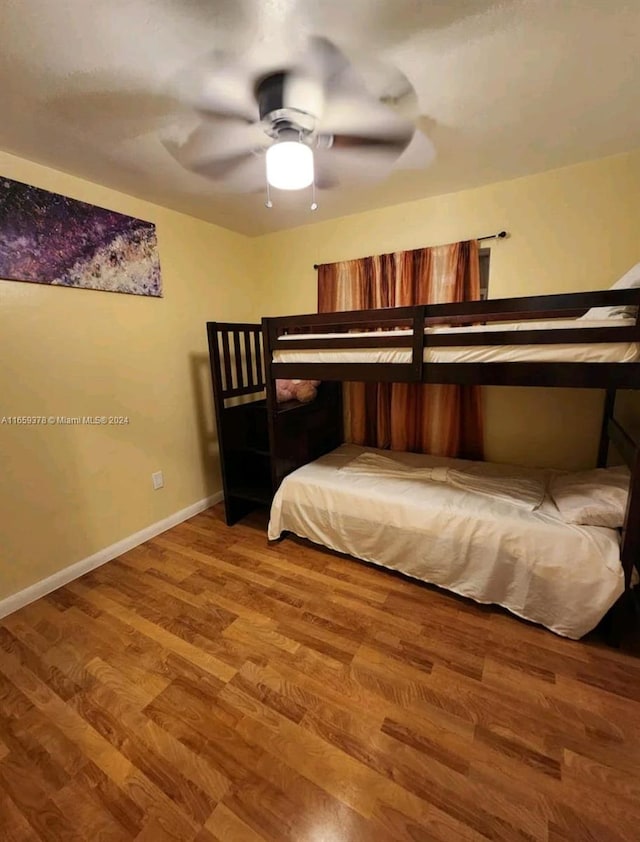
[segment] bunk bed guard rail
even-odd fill
[[[265,391],[265,377],[261,326],[257,324],[239,323],[207,322],[207,329],[214,390],[218,390],[220,399],[224,400],[259,393]]]
[[[407,382],[474,383],[493,384],[636,388],[640,388],[640,363],[506,363],[423,363],[424,349],[451,346],[494,346],[640,342],[640,289],[625,289],[390,308],[263,318],[265,360],[269,377]],[[574,320],[591,308],[637,306],[636,318],[621,324],[590,326],[589,319],[571,327],[561,326],[530,329],[440,333],[427,332],[428,328],[437,326],[466,327],[504,322]],[[368,348],[405,348],[411,351],[410,361],[387,364],[377,362],[279,362],[273,355],[279,351],[364,349]]]
[[[273,352],[279,350],[312,349],[343,349],[381,347],[408,348],[413,352],[411,362],[394,366],[394,379],[399,382],[419,380],[422,372],[422,338],[424,323],[424,306],[409,306],[403,307],[326,313],[262,319],[265,332],[265,352],[268,364],[272,362]],[[386,379],[378,366],[374,367],[381,377],[371,379]],[[282,338],[294,334],[305,334],[297,338]],[[334,334],[349,334],[349,338],[342,338]],[[274,364],[275,368],[279,369],[288,364]],[[285,372],[274,376],[290,376]],[[326,374],[322,379],[333,379]],[[343,380],[339,374],[335,379]],[[391,336],[384,334],[394,332]]]

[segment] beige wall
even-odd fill
[[[260,305],[264,314],[313,311],[316,307],[316,275],[312,264],[455,241],[506,229],[512,234],[509,239],[492,244],[490,290],[492,297],[606,288],[640,258],[640,150],[636,152],[467,191],[427,199],[264,236],[257,241],[261,289]],[[602,396],[599,392],[540,389],[486,388],[485,392],[486,454],[490,460],[572,468],[592,465],[595,460]]]
[[[163,300],[0,280],[0,417],[27,415],[129,415],[127,426],[0,426],[0,595],[1,599],[217,491],[220,487],[212,419],[205,328],[206,319],[248,319],[254,315],[252,241],[220,228],[8,155],[0,154],[0,174],[156,222],[164,289]],[[152,490],[151,471],[164,471],[165,489]]]

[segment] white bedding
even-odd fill
[[[463,346],[428,347],[424,349],[423,361],[432,363],[513,362],[517,361],[536,362],[632,362],[640,360],[640,344],[629,342],[595,343],[485,346]],[[409,347],[384,348],[325,349],[308,349],[276,350],[273,354],[273,362],[284,363],[313,362],[318,363],[410,363],[412,358],[412,351]],[[585,328],[585,322],[578,320],[554,320],[545,322],[496,323],[466,327],[438,326],[424,329],[426,334],[462,334],[510,330],[514,331],[559,328]],[[309,338],[356,338],[364,336],[407,336],[407,330],[384,331],[384,332],[317,334],[295,334],[283,336],[282,340]],[[634,318],[590,320],[587,327],[629,327],[635,324]]]
[[[465,466],[463,470],[457,470],[451,467],[414,467],[398,461],[391,454],[387,456],[372,452],[366,452],[361,454],[340,469],[344,473],[372,476],[376,478],[386,477],[421,482],[444,483],[465,491],[469,491],[517,506],[531,512],[539,508],[544,499],[546,489],[544,477],[532,477],[518,469],[510,473],[489,463],[458,460]]]
[[[619,532],[606,528],[564,524],[552,500],[546,497],[538,510],[530,513],[516,506],[443,484],[412,479],[356,475],[340,469],[364,452],[382,453],[411,467],[445,466],[460,469],[478,463],[414,454],[392,453],[346,445],[292,473],[283,482],[273,500],[268,535],[274,541],[286,530],[328,547],[432,583],[483,603],[496,603],[563,636],[578,639],[593,628],[624,591],[624,579],[619,557]],[[547,472],[521,468],[522,476],[546,479]],[[504,467],[511,476],[514,468]]]

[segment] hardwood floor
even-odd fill
[[[595,641],[571,642],[500,612],[290,540],[268,547],[261,515],[228,529],[217,506],[0,622],[0,838],[3,842],[41,840],[183,840],[191,842],[425,842],[432,840],[545,840],[549,842],[640,840],[640,658],[607,648]]]

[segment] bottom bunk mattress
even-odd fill
[[[384,451],[345,445],[287,476],[274,497],[267,536],[273,541],[287,531],[319,544],[442,587],[479,602],[501,605],[516,615],[540,624],[563,636],[578,639],[593,628],[624,591],[624,577],[620,559],[620,539],[617,530],[564,523],[553,501],[543,493],[550,472],[422,455]],[[424,478],[431,467],[452,472],[489,469],[492,480],[504,475],[505,489],[520,484],[541,485],[541,503],[535,510],[518,500],[510,500]],[[375,473],[353,469],[367,452],[392,459],[397,470]]]

